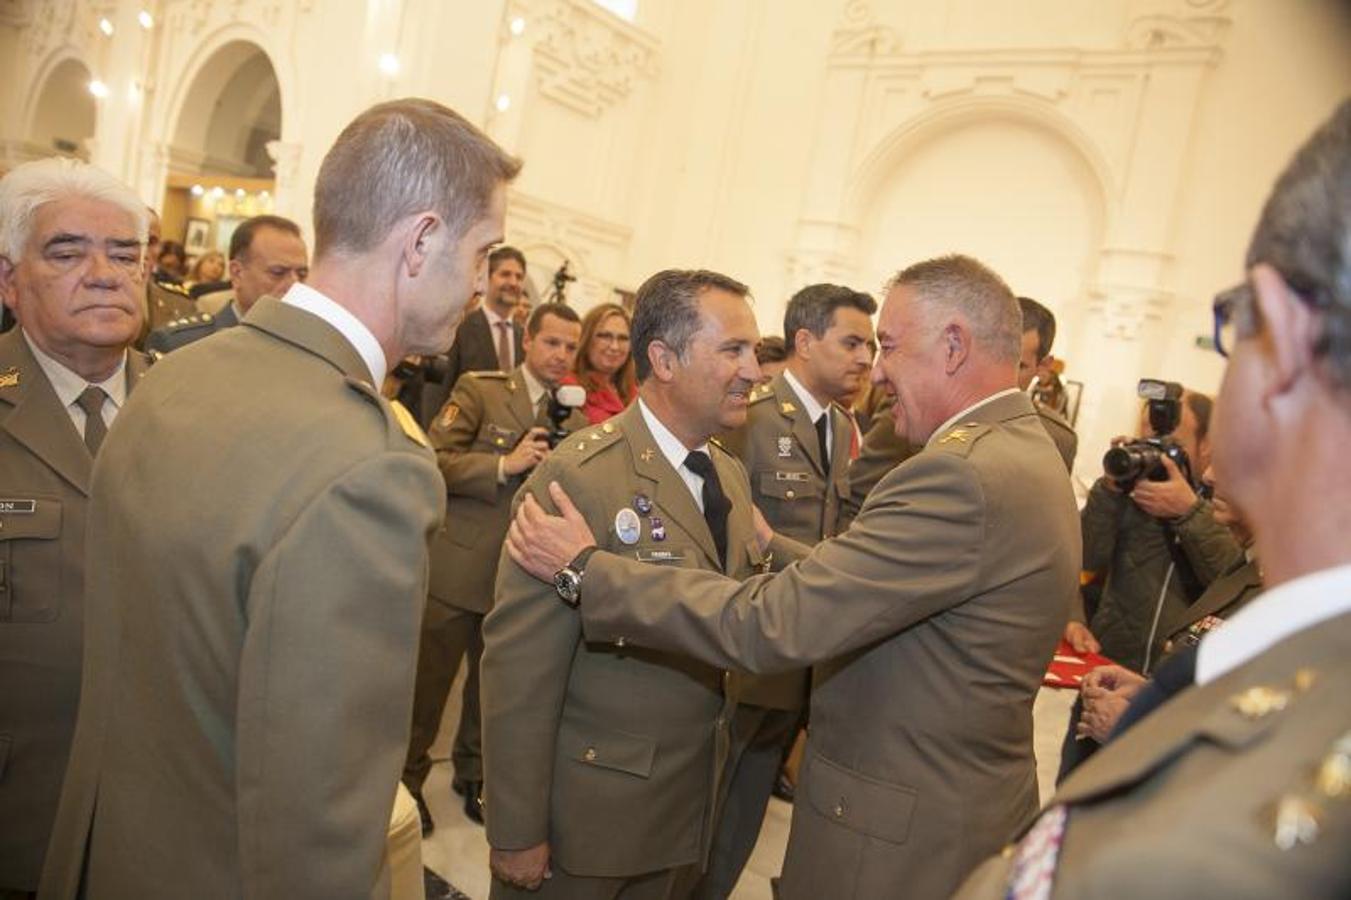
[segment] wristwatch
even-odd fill
[[[586,564],[592,554],[600,548],[594,545],[584,549],[569,563],[553,575],[553,584],[562,601],[573,608],[577,608],[580,603],[580,588]]]

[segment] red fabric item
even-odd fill
[[[1081,654],[1076,652],[1063,638],[1057,646],[1055,653],[1042,683],[1050,687],[1078,689],[1084,676],[1098,667],[1115,664],[1113,660],[1099,654]]]
[[[623,411],[636,395],[626,400],[621,399],[617,391],[612,388],[597,389],[589,385],[583,385],[587,390],[587,398],[582,410],[591,425],[598,424]],[[581,383],[575,375],[570,374],[562,379],[562,384],[580,385]]]

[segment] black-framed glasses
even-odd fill
[[[1239,319],[1249,317],[1253,308],[1253,298],[1250,285],[1246,281],[1216,295],[1212,304],[1213,316],[1213,340],[1214,348],[1221,357],[1228,358],[1239,336]]]

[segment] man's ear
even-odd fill
[[[445,227],[439,214],[433,211],[423,211],[408,217],[406,234],[403,243],[403,258],[408,276],[415,278],[427,264],[440,238],[439,232]]]
[[[799,328],[795,332],[787,348],[788,352],[790,356],[801,354],[805,360],[810,357],[812,339],[816,336],[809,329],[803,328]]]
[[[647,353],[653,376],[662,382],[670,382],[674,376],[674,369],[678,361],[678,356],[670,347],[660,340],[653,340],[648,344]]]
[[[941,335],[944,346],[945,372],[950,375],[958,371],[966,361],[971,352],[971,333],[965,322],[959,319],[955,319],[944,326]]]
[[[1269,393],[1277,394],[1287,392],[1301,376],[1313,366],[1315,335],[1317,324],[1312,310],[1287,283],[1281,274],[1268,264],[1260,263],[1253,268],[1250,276],[1259,313],[1264,337],[1269,343],[1273,370]]]

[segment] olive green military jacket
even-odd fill
[[[447,516],[432,542],[430,595],[436,602],[483,614],[491,608],[499,555],[510,523],[511,500],[529,473],[506,477],[503,483],[497,482],[499,460],[511,452],[533,426],[549,427],[547,416],[538,415],[531,402],[521,367],[510,373],[492,371],[469,372],[459,379],[449,400],[432,423],[430,435],[447,491]],[[589,424],[581,410],[574,410],[562,425],[569,433]]]
[[[137,347],[144,348],[148,337],[151,332],[161,328],[173,321],[192,316],[197,313],[197,305],[181,286],[161,284],[149,279],[146,286],[143,310],[144,317],[136,343]]]
[[[1066,469],[1072,472],[1077,453],[1078,437],[1073,427],[1066,418],[1053,409],[1033,402],[1043,425],[1054,442],[1065,464]]]
[[[947,896],[976,863],[998,848],[1036,812],[1038,795],[1033,744],[1032,704],[1063,627],[1077,582],[1080,549],[1074,498],[1061,460],[1025,394],[990,400],[882,479],[850,528],[776,575],[755,576],[742,583],[687,569],[644,570],[617,554],[595,553],[586,567],[580,603],[585,638],[596,644],[616,641],[686,652],[711,664],[773,671],[817,663],[811,699],[812,721],[779,894],[785,900]],[[645,589],[635,593],[630,586],[641,576]]]
[[[702,861],[711,839],[714,804],[729,742],[728,723],[734,697],[724,697],[724,670],[680,655],[608,642],[584,642],[579,616],[559,599],[553,587],[531,578],[503,553],[494,608],[485,619],[481,677],[487,838],[493,848],[523,849],[548,840],[554,858],[571,874],[583,876],[630,876]],[[645,596],[654,575],[664,572],[721,571],[712,536],[689,489],[654,442],[637,403],[624,412],[569,439],[537,468],[524,487],[552,511],[545,486],[559,480],[591,527],[601,547],[636,563],[622,589],[633,597]],[[728,525],[728,574],[745,577],[759,563],[745,472],[735,458],[709,445],[722,487],[733,504]]]
[[[827,408],[832,422],[832,444],[829,464],[820,459],[819,441],[815,427],[790,384],[781,373],[752,392],[746,425],[724,436],[724,446],[741,460],[750,479],[752,499],[775,532],[810,546],[835,534],[841,500],[848,493],[849,450],[853,424],[834,403]],[[808,675],[807,670],[762,676],[741,676],[737,692],[742,702],[776,709],[793,710],[801,708],[806,698]]]
[[[1187,689],[1153,711],[1075,770],[1048,804],[1048,811],[1068,806],[1069,814],[1049,896],[1056,898],[1343,898],[1351,895],[1351,805],[1346,794],[1351,754],[1351,711],[1346,696],[1351,680],[1351,615],[1342,615],[1300,632],[1208,684]],[[961,900],[1004,897],[1018,848],[982,864],[958,893]]]
[[[872,489],[889,473],[921,449],[910,444],[907,439],[896,434],[893,413],[895,398],[888,393],[879,404],[861,443],[858,458],[853,460],[848,469],[848,492],[842,499],[838,530],[845,530],[858,514]]]
[[[120,413],[95,464],[88,530],[88,582],[84,677],[73,749],[40,891],[43,900],[72,900],[82,885],[87,900],[277,897],[385,897],[390,887],[383,861],[391,810],[406,751],[427,569],[427,540],[444,515],[444,489],[431,452],[408,413],[381,399],[361,358],[336,329],[306,311],[263,297],[240,326],[172,354],[156,365]]]
[[[69,753],[79,698],[83,609],[85,527],[92,460],[82,439],[24,338],[20,327],[0,337],[0,888],[36,890]],[[133,350],[125,363],[129,392],[148,368],[148,359]]]

